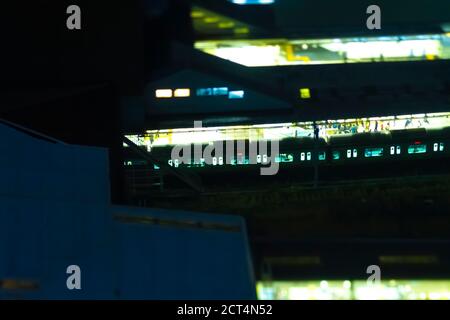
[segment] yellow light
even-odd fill
[[[184,89],[176,89],[174,93],[174,96],[177,97],[189,97],[190,95],[190,89],[186,88],[182,88]]]
[[[234,31],[235,34],[247,34],[249,33],[249,29],[246,27],[243,27],[239,28],[235,28]]]
[[[217,23],[219,20],[219,18],[217,17],[206,17],[204,20],[205,23]]]
[[[192,11],[191,13],[191,17],[194,18],[200,18],[204,17],[204,13],[200,11]]]
[[[219,28],[223,29],[232,28],[236,25],[233,22],[229,21],[225,22],[221,22],[218,24]]]
[[[301,99],[310,99],[311,97],[311,93],[309,88],[301,88],[300,91],[300,95]]]
[[[172,98],[173,94],[173,93],[172,89],[157,89],[155,92],[156,99],[157,98]]]

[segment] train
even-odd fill
[[[259,144],[256,152],[251,146],[252,142],[248,140],[238,141],[227,141],[223,143],[223,151],[211,150],[210,157],[194,156],[195,145],[180,146],[186,150],[190,151],[187,158],[183,151],[180,157],[171,158],[174,146],[156,146],[151,149],[151,155],[158,160],[176,168],[188,168],[192,170],[225,170],[242,168],[268,166],[272,160],[282,167],[299,167],[324,166],[331,165],[335,166],[386,161],[408,160],[434,158],[448,158],[450,154],[450,127],[439,129],[415,129],[393,130],[388,133],[366,133],[346,134],[333,136],[326,140],[318,137],[287,138],[276,142],[268,141],[264,149]],[[138,159],[129,152],[125,165],[146,165],[146,161]],[[202,156],[212,146],[214,142],[198,147]],[[278,143],[278,152],[273,155],[271,153],[273,143]],[[159,166],[155,163],[151,170],[159,170]]]

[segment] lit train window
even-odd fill
[[[347,158],[351,158],[352,156],[352,150],[348,149],[347,152]]]
[[[340,158],[340,152],[338,151],[334,151],[333,150],[332,155],[333,160],[339,160]]]
[[[212,162],[215,167],[217,164],[217,157],[213,157]]]
[[[369,148],[365,149],[365,156],[366,158],[373,157],[382,157],[383,155],[383,148]],[[393,154],[394,149],[393,151],[392,149],[395,147],[391,147],[391,154]]]
[[[305,161],[305,153],[301,153],[301,161]]]
[[[224,164],[223,157],[219,157],[219,165],[223,165]]]
[[[357,158],[358,154],[357,149],[353,149],[353,157],[356,158]]]
[[[434,143],[433,147],[433,151],[436,152],[438,151],[439,147],[438,143]]]
[[[308,152],[307,155],[307,161],[310,161],[311,159],[311,152]]]
[[[397,146],[396,151],[397,155],[401,154],[401,147],[399,146]]]
[[[408,148],[408,154],[419,154],[426,153],[427,151],[427,146],[424,144],[417,144],[415,145],[410,145]]]
[[[280,162],[284,163],[293,162],[293,155],[291,154],[281,154],[275,157],[275,162],[280,163]]]
[[[395,148],[396,147],[392,146],[390,148],[390,154],[393,155],[395,154]]]
[[[261,155],[257,155],[257,163],[261,163],[262,159]]]
[[[322,151],[320,153],[319,151],[318,157],[319,161],[323,161],[326,160],[326,152]]]
[[[444,143],[440,143],[439,146],[439,151],[442,151],[440,152],[444,151]]]

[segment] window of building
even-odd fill
[[[173,90],[171,89],[159,89],[155,90],[155,97],[158,98],[172,98],[173,96]]]
[[[212,87],[210,88],[198,88],[196,91],[196,95],[199,96],[227,96],[228,94],[228,88],[226,87]]]
[[[237,90],[239,91],[230,91],[228,94],[228,98],[231,99],[243,99],[245,94],[246,93],[242,90]]]
[[[303,99],[310,99],[311,97],[311,92],[309,88],[301,88],[300,91],[300,98]]]
[[[216,96],[226,96],[228,93],[228,88],[226,87],[219,87],[215,88],[212,88],[213,95]]]
[[[176,89],[174,92],[174,96],[177,97],[190,97],[190,89],[186,88],[182,88],[180,89]]]

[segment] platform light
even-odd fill
[[[311,93],[309,88],[301,88],[300,91],[300,98],[303,99],[310,99],[311,97]]]
[[[171,98],[173,97],[173,93],[172,89],[157,89],[155,92],[156,99],[157,98]]]
[[[343,287],[346,289],[350,289],[351,287],[351,281],[347,280],[346,279],[343,283]]]
[[[174,96],[177,97],[190,97],[190,89],[186,88],[179,88],[181,89],[176,89],[174,93]]]

